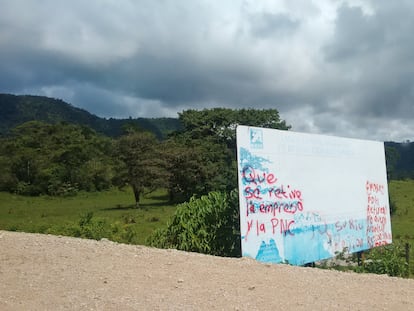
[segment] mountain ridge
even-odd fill
[[[123,134],[123,129],[125,125],[132,125],[152,132],[160,139],[166,138],[169,133],[179,129],[180,125],[178,118],[133,118],[123,119],[105,118],[99,117],[83,109],[74,106],[62,100],[44,96],[30,95],[17,95],[0,93],[0,135],[5,136],[9,134],[11,129],[23,123],[30,121],[42,121],[48,123],[52,123],[65,122],[88,126],[100,133],[112,137],[117,137]]]

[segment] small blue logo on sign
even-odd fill
[[[262,149],[263,147],[263,133],[261,129],[250,129],[250,144],[252,148],[258,149]]]

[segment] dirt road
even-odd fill
[[[222,258],[172,250],[162,250],[114,243],[109,241],[97,241],[55,236],[0,231],[0,310],[354,310],[414,310],[414,280],[409,280],[376,275],[347,273],[309,268],[262,264],[250,259]]]

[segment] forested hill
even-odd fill
[[[160,139],[165,138],[168,134],[180,128],[180,121],[176,118],[165,118],[107,119],[96,116],[83,109],[77,108],[61,100],[42,96],[22,95],[0,94],[0,136],[7,136],[11,129],[25,122],[34,120],[50,123],[64,122],[88,126],[98,132],[111,137],[118,137],[123,134],[125,125],[135,126],[153,132]],[[387,154],[387,165],[389,173],[391,179],[414,178],[414,142],[396,143],[398,142],[386,142]]]
[[[120,136],[123,132],[123,127],[127,124],[148,130],[154,133],[160,138],[166,137],[168,133],[179,129],[180,125],[179,120],[174,118],[163,118],[109,119],[101,118],[88,112],[88,111],[75,107],[61,100],[42,96],[22,95],[0,94],[0,136],[4,136],[8,134],[12,128],[25,122],[35,120],[50,123],[65,122],[88,126],[92,128],[96,131],[111,137],[115,137]]]

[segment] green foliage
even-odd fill
[[[166,164],[160,153],[160,144],[153,133],[145,132],[131,131],[126,135],[121,137],[117,142],[116,155],[123,165],[119,167],[118,177],[117,181],[119,186],[130,185],[133,189],[137,208],[142,194],[149,193],[165,186],[165,181],[167,178]]]
[[[170,175],[168,187],[172,198],[181,202],[190,199],[194,194],[197,198],[212,191],[229,191],[237,187],[236,142],[236,128],[238,124],[272,128],[285,129],[289,128],[284,121],[280,120],[277,110],[273,109],[264,110],[248,109],[235,110],[224,108],[215,108],[200,110],[188,110],[179,114],[179,119],[183,126],[182,130],[174,134],[164,145],[165,157],[168,161]]]
[[[388,245],[374,248],[369,251],[366,256],[361,268],[359,272],[364,272],[380,274],[386,274],[390,276],[405,277],[409,277],[409,267],[406,261],[405,256],[405,247],[403,243],[399,242]]]
[[[241,256],[240,244],[238,194],[234,191],[229,194],[218,192],[211,192],[207,195],[197,198],[193,197],[189,202],[179,205],[174,215],[166,228],[157,230],[149,239],[148,243],[153,246],[163,248],[172,248],[221,256]]]
[[[199,197],[213,191],[229,191],[237,186],[236,172],[237,172],[235,160],[233,159],[226,146],[213,142],[208,139],[202,140],[192,140],[185,142],[180,141],[175,138],[163,143],[163,158],[167,160],[168,180],[168,187],[170,195],[170,199],[175,202],[181,202],[188,201],[191,197],[195,196]]]
[[[87,212],[80,215],[78,236],[84,238],[99,240],[103,238],[110,238],[112,234],[111,229],[108,225],[106,221],[102,219],[98,220],[99,219],[93,219],[93,212]]]
[[[409,262],[407,260],[410,254],[405,252],[410,250],[406,250],[407,242],[398,241],[391,244],[373,248],[369,250],[361,252],[358,257],[358,253],[349,254],[346,248],[341,252],[337,253],[335,258],[322,261],[317,264],[318,268],[339,270],[342,271],[351,271],[363,273],[386,274],[390,276],[408,278],[410,274]]]
[[[179,119],[183,125],[183,132],[188,134],[193,139],[204,139],[207,137],[213,137],[216,141],[227,144],[229,148],[234,149],[235,147],[236,134],[235,130],[238,125],[243,125],[288,130],[290,127],[284,121],[280,119],[279,112],[275,109],[239,109],[217,108],[205,109],[200,111],[196,110],[186,110],[179,114]]]
[[[4,173],[0,181],[0,190],[14,192],[25,195],[38,195],[42,194],[66,196],[75,194],[80,190],[93,191],[107,189],[111,187],[114,174],[113,163],[111,156],[112,150],[112,140],[98,135],[89,128],[61,123],[53,125],[34,121],[16,127],[13,131],[11,137],[1,139],[0,152],[0,168]]]
[[[85,126],[110,137],[118,137],[124,134],[123,128],[127,125],[134,126],[153,133],[160,139],[164,139],[173,133],[177,131],[190,133],[190,138],[202,139],[208,136],[214,136],[231,149],[235,148],[234,130],[237,124],[283,129],[290,128],[280,118],[277,110],[273,109],[260,110],[256,109],[245,109],[235,110],[224,108],[205,109],[201,111],[193,110],[188,110],[179,114],[179,118],[152,118],[106,119],[97,117],[82,109],[77,108],[61,100],[42,96],[33,96],[27,95],[17,96],[9,94],[0,94],[0,137],[9,136],[13,128],[29,121],[39,121],[54,124],[63,122]],[[403,143],[386,142],[387,168],[389,179],[414,178],[413,160],[414,143],[408,141]],[[8,182],[13,182],[8,175],[0,179],[9,178]]]

